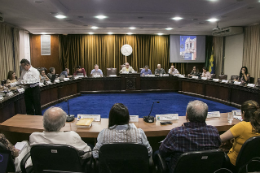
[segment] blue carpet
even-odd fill
[[[160,93],[124,93],[86,94],[80,96],[69,100],[70,108],[70,114],[74,114],[75,116],[78,114],[100,114],[102,118],[108,118],[109,112],[114,103],[121,103],[125,104],[128,108],[131,115],[139,115],[140,118],[149,114],[151,108],[152,102],[158,101],[161,103],[155,103],[153,108],[152,115],[158,114],[177,113],[181,116],[185,116],[186,112],[186,107],[189,101],[198,100],[205,102],[208,106],[210,111],[219,111],[223,113],[229,112],[238,108],[229,106],[213,101],[196,97],[186,95],[173,92],[166,92]],[[62,102],[54,105],[60,107],[67,112],[67,102]],[[42,111],[44,112],[46,109]]]

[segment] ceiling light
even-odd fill
[[[163,33],[157,33],[157,35],[163,35]]]
[[[129,29],[133,30],[137,28],[134,27],[129,27]]]
[[[109,36],[110,35],[114,34],[112,32],[108,32]]]
[[[172,19],[177,21],[182,19],[184,18],[179,17],[176,17],[172,18]]]
[[[48,34],[45,32],[40,33],[43,35]]]
[[[92,26],[91,29],[98,29],[98,27],[96,26]]]
[[[215,22],[219,20],[215,18],[210,18],[212,19],[208,19],[207,21],[211,22]]]
[[[108,16],[101,15],[97,15],[99,16],[95,16],[95,18],[103,20],[102,19],[108,18],[106,17]]]
[[[131,35],[133,34],[129,32],[129,33],[126,34]]]
[[[167,30],[172,30],[174,28],[167,27],[169,28],[164,28]]]
[[[90,36],[91,35],[95,34],[93,32],[89,32]]]
[[[62,15],[56,15],[55,17],[59,19],[61,19],[68,18],[66,16]]]

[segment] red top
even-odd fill
[[[77,72],[76,70],[73,75],[75,76],[76,75],[79,73],[83,73],[84,76],[86,76],[86,72],[84,68],[80,68]]]

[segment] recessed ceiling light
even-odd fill
[[[129,29],[133,30],[137,28],[134,27],[129,27]]]
[[[95,18],[100,19],[104,19],[108,17],[103,15],[97,15],[99,16],[95,16]]]
[[[157,33],[157,35],[163,35],[163,33]]]
[[[98,29],[98,27],[96,26],[92,26],[91,29]]]
[[[169,28],[164,28],[167,30],[172,30],[174,28],[167,27]]]
[[[208,19],[207,21],[211,22],[215,22],[219,20],[215,18],[210,18],[212,19]]]
[[[61,19],[68,18],[66,16],[62,15],[56,15],[55,17],[59,19]]]
[[[177,21],[182,19],[184,18],[179,17],[176,17],[172,18],[172,19]]]
[[[126,34],[131,35],[133,34],[129,32],[129,33]]]
[[[89,32],[90,36],[91,35],[95,34],[93,32]]]
[[[43,35],[48,34],[45,32],[40,33]]]
[[[108,32],[109,36],[110,35],[114,34],[112,32]]]

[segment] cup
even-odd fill
[[[228,115],[227,120],[228,118],[228,123],[232,124],[233,118],[234,118],[233,113],[234,112],[229,112]]]

